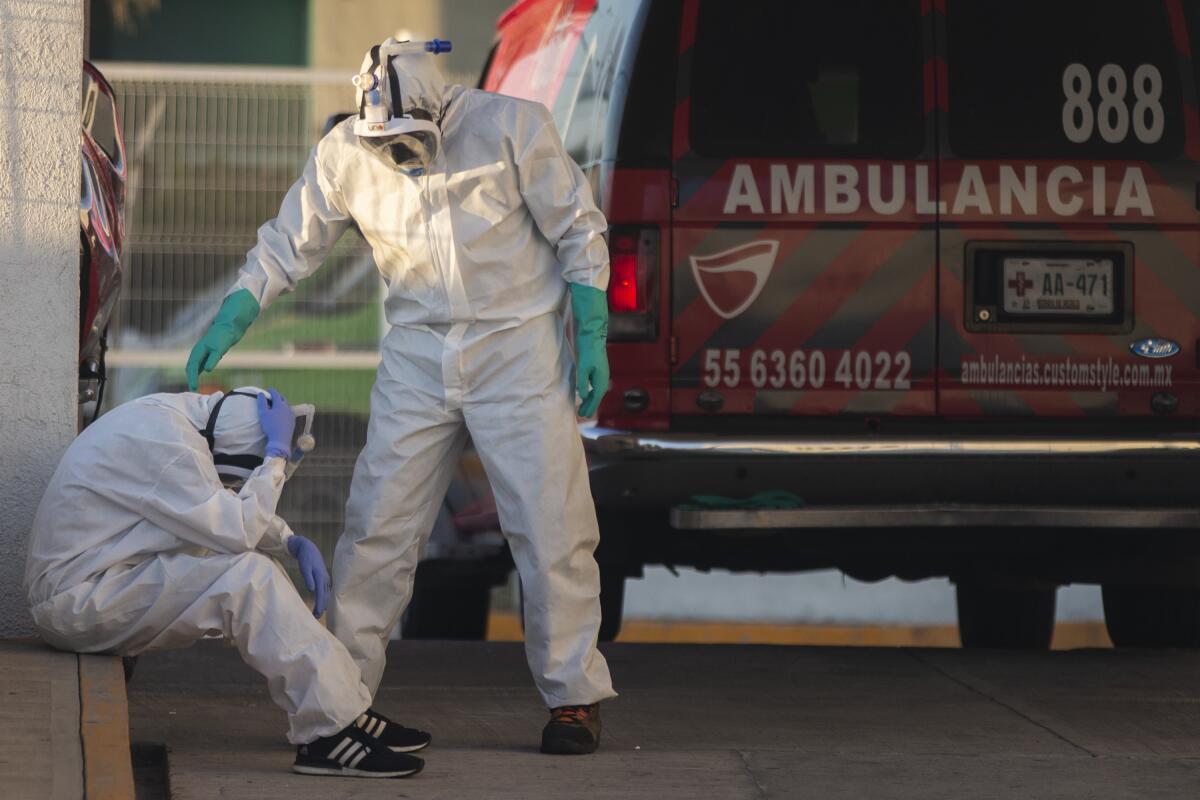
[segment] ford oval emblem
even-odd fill
[[[1171,357],[1177,355],[1181,349],[1179,344],[1169,339],[1153,338],[1148,338],[1130,344],[1130,349],[1133,354],[1141,357],[1158,359]]]

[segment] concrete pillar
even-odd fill
[[[0,637],[33,634],[21,587],[28,531],[42,493],[62,453],[76,433],[80,151],[80,101],[84,13],[82,0],[0,0]]]
[[[310,65],[317,68],[344,69],[349,76],[358,70],[363,53],[373,45],[401,30],[407,31],[415,37],[449,37],[440,31],[442,12],[439,3],[426,0],[310,0]]]

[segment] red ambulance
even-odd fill
[[[961,636],[967,646],[1047,647],[1059,585],[1101,583],[1109,632],[1117,645],[1200,645],[1200,215],[1200,5],[1179,0],[860,0],[732,3],[713,0],[522,0],[502,16],[482,88],[541,101],[549,108],[609,219],[612,388],[594,425],[583,426],[600,520],[605,636],[619,628],[624,579],[648,564],[757,571],[840,569],[858,579],[949,577],[956,584]],[[798,508],[696,502],[697,494],[746,499],[764,491],[791,492],[805,500]]]

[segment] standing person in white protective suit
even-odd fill
[[[288,472],[296,417],[282,397],[249,387],[226,394],[154,394],[118,406],[83,431],[69,447],[51,479],[34,520],[24,583],[35,623],[47,642],[60,649],[135,656],[144,651],[185,647],[208,634],[222,634],[236,644],[244,661],[267,678],[272,699],[289,714],[289,741],[298,745],[295,772],[398,778],[419,772],[424,762],[410,753],[428,745],[430,735],[394,724],[371,709],[371,696],[353,659],[340,642],[317,621],[329,596],[329,577],[316,545],[291,530],[274,512]],[[316,602],[311,613],[275,557],[293,556]]]
[[[187,369],[193,382],[239,340],[260,309],[317,269],[341,234],[355,222],[370,245],[386,285],[385,315],[390,324],[372,394],[367,441],[355,468],[342,537],[335,552],[331,628],[354,656],[372,693],[379,687],[387,641],[409,600],[421,542],[428,536],[469,431],[495,492],[500,519],[524,587],[525,647],[533,678],[552,716],[541,738],[543,752],[586,753],[596,749],[600,732],[598,702],[615,696],[606,663],[596,646],[600,621],[599,572],[594,556],[599,534],[575,411],[576,388],[583,399],[581,414],[593,415],[609,381],[606,354],[608,258],[605,221],[579,168],[567,156],[549,113],[541,104],[445,84],[428,53],[442,43],[398,43],[391,39],[369,51],[356,78],[358,115],[339,124],[319,142],[274,219],[264,225],[212,327],[193,350]],[[579,364],[575,384],[563,313],[570,294]]]

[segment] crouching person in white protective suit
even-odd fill
[[[186,647],[206,635],[222,635],[235,643],[244,661],[267,678],[271,698],[289,714],[288,740],[299,746],[293,770],[304,773],[396,778],[417,773],[424,763],[411,753],[428,745],[430,735],[395,724],[371,709],[371,696],[349,652],[318,620],[329,594],[329,577],[315,544],[293,532],[275,511],[288,471],[296,416],[281,396],[250,387],[226,394],[154,394],[123,404],[101,417],[70,445],[54,474],[37,511],[30,540],[25,585],[35,623],[47,642],[64,650],[134,656],[149,650]],[[292,555],[317,603],[310,612],[276,557]]]
[[[368,52],[355,82],[358,114],[336,126],[319,142],[274,220],[266,223],[209,331],[194,348],[188,363],[189,382],[216,364],[266,306],[318,268],[343,232],[356,223],[371,248],[386,285],[385,314],[390,325],[372,394],[367,442],[354,471],[344,530],[335,552],[330,627],[352,654],[373,693],[383,675],[386,644],[410,598],[420,547],[432,526],[469,432],[495,492],[501,526],[508,539],[523,587],[526,653],[534,681],[552,715],[541,736],[545,753],[589,753],[597,747],[600,731],[598,702],[615,696],[606,662],[596,647],[600,620],[597,521],[576,417],[575,394],[580,392],[582,416],[593,415],[608,384],[606,356],[608,253],[603,236],[607,225],[581,172],[565,152],[550,115],[541,104],[443,83],[425,44],[387,41]],[[576,360],[563,327],[568,297],[574,323]]]

